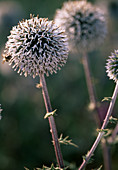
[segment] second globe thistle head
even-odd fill
[[[71,50],[76,49],[74,50],[79,51],[81,52],[86,50],[87,51],[91,50],[96,47],[102,42],[106,35],[106,33],[107,31],[105,18],[103,12],[99,9],[95,7],[90,3],[89,3],[84,0],[80,1],[73,1],[65,2],[63,5],[62,9],[58,9],[56,12],[55,18],[55,22],[63,28],[65,29],[68,36],[70,46]]]
[[[43,18],[35,17],[31,15],[30,19],[21,21],[18,25],[13,27],[11,31],[11,35],[9,37],[8,35],[8,40],[5,46],[5,49],[3,55],[3,61],[5,61],[9,62],[12,67],[16,71],[21,75],[24,74],[25,76],[30,75],[34,77],[43,73],[47,75],[51,74],[61,68],[65,64],[68,57],[68,47],[67,38],[64,31],[59,27],[52,21],[47,20],[49,19]]]
[[[110,55],[108,61],[107,59],[106,68],[107,70],[106,71],[109,78],[114,80],[116,83],[118,80],[118,50],[115,50],[115,52],[111,54],[111,57]]]

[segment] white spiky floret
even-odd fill
[[[3,61],[9,61],[9,62],[13,69],[22,75],[23,73],[26,77],[27,75],[31,75],[34,77],[33,78],[38,75],[42,72],[48,76],[49,74],[50,73],[57,72],[57,70],[60,70],[62,66],[66,63],[68,56],[68,46],[67,37],[65,34],[64,30],[57,26],[53,21],[49,21],[47,18],[43,18],[35,17],[31,15],[31,18],[27,20],[20,21],[18,25],[13,27],[10,33],[11,33],[5,46],[5,49],[3,55]]]
[[[60,25],[61,27],[65,29],[68,36],[70,47],[71,50],[77,50],[82,52],[84,50],[88,51],[96,47],[101,44],[106,35],[107,31],[106,20],[103,11],[98,8],[97,8],[90,3],[89,3],[84,0],[80,1],[72,1],[64,2],[64,3],[61,9],[57,9],[54,21],[55,19],[56,24]]]
[[[110,55],[108,60],[107,58],[106,68],[107,70],[106,71],[109,78],[114,80],[116,83],[118,80],[118,50],[114,50],[116,51],[113,53],[111,53],[111,57]]]

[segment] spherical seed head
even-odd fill
[[[62,9],[58,9],[56,12],[55,18],[55,22],[63,28],[65,29],[68,36],[70,46],[71,50],[76,49],[74,50],[79,51],[81,52],[86,50],[87,51],[91,50],[99,45],[103,40],[105,36],[107,31],[105,18],[103,12],[99,9],[93,6],[89,3],[84,0],[80,1],[73,1],[65,2],[63,5]]]
[[[111,54],[111,57],[110,55],[108,61],[107,59],[106,67],[107,71],[106,69],[107,74],[111,80],[112,78],[116,83],[118,79],[118,50],[115,50],[115,52]]]
[[[67,38],[64,32],[60,27],[56,26],[54,22],[52,21],[47,20],[49,19],[35,17],[31,15],[31,18],[27,20],[20,21],[18,25],[13,27],[11,31],[11,35],[9,37],[8,35],[8,40],[5,46],[5,49],[3,55],[3,61],[7,61],[8,62],[13,66],[14,70],[21,74],[20,75],[24,74],[26,77],[29,73],[29,75],[33,75],[33,77],[40,75],[41,72],[46,74],[47,76],[50,73],[56,72],[61,67],[65,65],[68,55],[68,47]]]

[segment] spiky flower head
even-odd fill
[[[73,1],[65,2],[63,5],[62,9],[58,9],[56,12],[55,18],[55,22],[63,28],[65,29],[69,39],[70,45],[71,50],[75,49],[77,52],[77,50],[82,52],[84,50],[88,51],[98,46],[103,40],[105,36],[107,31],[105,18],[103,13],[100,9],[95,7],[90,3],[89,3],[84,0],[80,1]]]
[[[106,67],[107,71],[106,69],[107,74],[111,80],[112,78],[116,83],[118,79],[118,50],[115,50],[115,52],[110,54],[112,55],[108,57],[110,58],[107,60]]]
[[[13,27],[11,31],[11,35],[9,37],[8,35],[8,40],[5,46],[5,49],[3,55],[3,61],[8,61],[12,67],[16,71],[21,75],[24,74],[25,76],[29,75],[33,75],[33,78],[38,75],[40,75],[41,72],[46,74],[47,76],[50,73],[56,72],[61,67],[65,64],[68,56],[68,47],[67,38],[63,30],[59,27],[52,21],[47,20],[49,19],[43,18],[35,17],[31,15],[30,19],[21,21],[18,25]]]

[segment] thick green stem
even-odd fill
[[[107,113],[102,126],[101,129],[102,130],[104,130],[106,127],[109,121],[109,119],[112,113],[116,99],[118,92],[118,83],[117,81],[116,85],[112,98],[112,99],[109,106]],[[99,132],[99,133],[95,141],[87,155],[85,160],[83,160],[83,162],[78,170],[82,170],[86,165],[89,160],[93,154],[98,145],[104,134],[104,131],[103,131]]]
[[[57,132],[56,125],[54,119],[54,118],[55,117],[52,116],[48,117],[50,127],[50,131],[52,135],[53,142],[56,156],[57,161],[60,168],[64,168],[63,158],[62,155],[59,142]],[[52,112],[52,109],[50,100],[46,84],[45,78],[43,73],[40,73],[40,83],[42,87],[42,92],[43,96],[46,109],[47,113]]]

